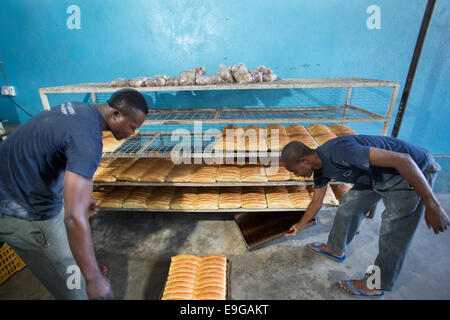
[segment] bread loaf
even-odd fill
[[[158,187],[157,191],[154,192],[148,200],[147,203],[147,209],[156,210],[168,210],[170,207],[170,203],[175,192],[175,188],[171,187]]]
[[[327,127],[337,136],[348,135],[356,135],[357,133],[353,130],[347,126],[345,125],[338,124],[334,124]]]
[[[121,172],[117,175],[117,179],[119,180],[135,182],[139,182],[141,181],[141,177],[145,175],[149,170],[152,170],[152,168],[157,161],[156,159],[148,158],[141,158],[135,161],[134,161],[132,165],[127,169]]]
[[[269,181],[285,181],[290,180],[291,176],[290,172],[281,165],[277,166],[265,168],[267,177]]]
[[[264,187],[247,187],[243,189],[242,196],[242,208],[247,209],[262,209],[267,208],[266,198],[265,196]]]
[[[194,205],[196,198],[196,188],[194,187],[185,187],[181,188],[177,188],[177,189],[176,193],[171,201],[170,205],[170,209],[177,210],[190,210],[194,209]]]
[[[219,197],[219,191],[218,187],[199,187],[197,191],[197,192],[194,204],[194,209],[197,210],[216,210],[218,209]]]
[[[163,182],[165,181],[165,177],[169,175],[170,171],[171,172],[175,165],[172,161],[171,159],[158,159],[153,165],[150,170],[149,170],[141,177],[141,181],[144,182]]]
[[[309,135],[308,131],[307,130],[304,126],[300,125],[291,125],[286,127],[286,132],[288,136],[297,135]]]
[[[212,183],[216,182],[216,176],[218,167],[214,165],[199,165],[199,166],[195,168],[193,173],[192,175],[191,182],[196,183]]]
[[[195,166],[196,165],[188,164],[180,164],[182,165],[177,165],[173,167],[169,174],[165,177],[165,182],[178,183],[186,183],[191,181],[193,170],[194,172]]]
[[[221,255],[212,255],[201,257],[189,254],[180,254],[171,258],[171,263],[168,276],[162,297],[163,300],[191,299],[198,300],[209,300],[226,299],[226,273],[227,267],[226,257]]]
[[[270,136],[274,135],[283,136],[288,136],[286,129],[283,125],[275,124],[270,124],[265,127],[267,130],[267,135]]]
[[[306,209],[309,204],[312,200],[310,192],[308,190],[305,185],[297,185],[293,186],[287,186],[288,195],[291,202],[295,208],[302,209]]]
[[[281,208],[290,209],[294,208],[294,207],[289,198],[286,187],[284,186],[269,186],[265,188],[266,197],[267,201],[267,206],[268,208],[281,209]]]
[[[249,165],[241,168],[241,182],[267,182],[268,180],[267,176],[266,176],[264,167],[263,166],[253,165]]]
[[[236,209],[241,207],[242,205],[242,197],[241,193],[242,193],[241,187],[220,187],[219,204],[219,209]]]
[[[240,182],[241,174],[241,168],[235,165],[220,165],[218,168],[216,177],[216,181],[221,182]]]
[[[329,140],[337,137],[329,128],[321,124],[316,124],[312,125],[308,125],[307,129],[316,141],[321,145],[328,141]]]
[[[133,189],[133,190],[126,199],[123,203],[123,208],[146,208],[146,205],[148,200],[151,196],[152,190],[153,192],[153,187],[141,187]]]
[[[124,200],[127,198],[134,188],[132,187],[116,187],[106,195],[103,199],[99,205],[100,208],[122,208]]]

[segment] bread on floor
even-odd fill
[[[201,258],[197,256],[188,254],[181,254],[171,258],[171,263],[168,276],[162,297],[163,300],[222,300],[226,299],[227,290],[227,264],[226,257],[221,255],[211,255]]]

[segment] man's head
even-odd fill
[[[309,177],[312,175],[315,168],[314,167],[315,150],[311,149],[301,142],[297,141],[292,141],[285,146],[282,151],[281,156],[281,160],[284,166],[288,171],[293,172],[296,176]]]
[[[112,109],[106,113],[105,120],[116,139],[119,140],[126,138],[134,134],[135,130],[142,125],[142,124],[146,119],[148,111],[148,106],[142,94],[136,90],[130,88],[126,88],[117,91],[111,96],[107,103]]]

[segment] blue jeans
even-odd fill
[[[70,277],[76,273],[69,266],[77,266],[69,246],[64,220],[64,209],[58,215],[51,219],[42,221],[30,221],[10,216],[0,213],[0,241],[6,241],[10,247],[12,247],[22,259],[33,273],[47,289],[56,299],[87,299],[84,276],[80,273],[79,289],[74,283]]]
[[[336,213],[332,228],[330,232],[327,244],[332,251],[339,255],[343,254],[355,235],[362,221],[372,206],[382,199],[385,207],[382,217],[379,239],[379,253],[373,265],[380,267],[381,282],[381,290],[390,291],[395,283],[402,267],[408,248],[419,223],[425,211],[424,205],[414,189],[408,183],[403,179],[394,186],[381,190],[363,186],[355,185],[342,199]],[[423,173],[432,189],[438,172],[441,168],[430,155],[430,165]],[[371,274],[365,274],[364,280],[368,279]]]

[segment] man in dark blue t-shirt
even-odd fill
[[[373,205],[382,199],[386,208],[383,214],[379,243],[379,253],[373,266],[379,270],[381,276],[379,286],[369,283],[373,276],[367,272],[362,280],[339,281],[339,285],[348,293],[358,296],[380,296],[391,289],[399,274],[408,248],[421,217],[425,210],[425,219],[428,227],[433,229],[435,233],[443,232],[450,225],[448,217],[433,194],[432,189],[439,166],[428,151],[405,141],[390,137],[362,135],[345,135],[330,140],[314,150],[297,141],[290,142],[282,149],[282,161],[285,168],[298,176],[309,177],[314,174],[314,188],[313,198],[301,220],[291,228],[287,236],[295,236],[304,225],[316,216],[322,205],[328,183],[331,179],[355,185],[341,200],[327,243],[313,243],[307,246],[311,250],[342,262],[345,258],[344,252],[356,233],[361,222]]]
[[[0,157],[2,161],[0,168],[0,240],[6,241],[21,257],[32,271],[57,299],[103,299],[112,298],[112,289],[109,281],[102,273],[95,258],[88,217],[96,213],[95,200],[92,196],[92,179],[102,157],[102,131],[111,131],[116,139],[120,140],[131,136],[146,119],[148,108],[144,97],[135,89],[123,89],[114,93],[106,104],[94,105],[77,102],[68,102],[41,113],[20,126],[0,145]],[[79,282],[74,275],[72,284],[68,279],[77,265],[83,276]]]

